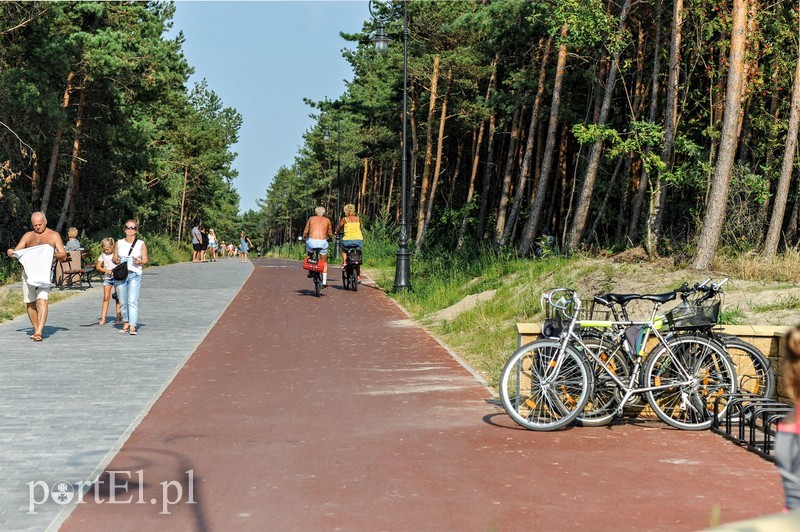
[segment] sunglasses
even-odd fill
[[[128,230],[135,230],[137,229],[136,226],[125,226],[125,229]]]

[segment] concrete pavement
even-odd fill
[[[63,508],[56,504],[41,504],[29,514],[29,482],[43,482],[50,486],[60,480],[77,482],[96,477],[114,455],[232,300],[253,269],[251,264],[231,259],[201,264],[184,263],[144,270],[140,299],[140,327],[138,336],[123,335],[112,324],[89,326],[98,321],[102,298],[100,285],[51,306],[42,343],[28,339],[32,329],[26,315],[0,325],[0,520],[0,530],[42,530],[55,520]],[[113,300],[108,313],[113,323]],[[42,498],[40,483],[35,498]]]

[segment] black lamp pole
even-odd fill
[[[340,110],[337,109],[337,180],[336,182],[337,192],[336,213],[334,217],[334,223],[336,223],[336,217],[341,216],[341,178],[340,174],[341,154],[341,142],[340,119]],[[335,241],[334,258],[338,257],[341,241],[341,236],[337,230],[335,237]]]
[[[408,244],[407,195],[408,184],[407,179],[407,128],[408,56],[408,27],[407,4],[404,0],[401,4],[403,11],[403,114],[402,137],[401,188],[401,209],[400,232],[396,257],[396,268],[394,286],[394,291],[411,290],[410,273],[410,265]],[[374,41],[377,52],[384,52],[388,46],[388,38],[384,24],[394,15],[398,4],[392,3],[392,13],[387,17],[378,16],[374,7],[376,0],[370,0],[370,12],[374,20],[380,23],[380,28],[375,32]]]

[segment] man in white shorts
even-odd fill
[[[52,263],[52,256],[61,261],[68,257],[59,233],[48,228],[45,215],[41,212],[34,212],[31,216],[31,223],[34,229],[24,234],[16,246],[7,250],[7,256],[11,257],[17,255],[24,268],[22,279],[23,300],[26,305],[28,316],[34,328],[31,338],[35,342],[42,341],[42,335],[48,312],[48,298],[50,286],[50,279],[49,274]],[[42,249],[30,249],[38,246],[51,246],[54,250]]]
[[[320,258],[323,262],[323,288],[327,287],[327,282],[328,266],[327,262],[328,238],[333,238],[332,225],[329,219],[324,216],[326,211],[324,207],[320,206],[315,209],[315,216],[310,217],[307,222],[303,232],[303,238],[306,242],[307,253],[309,257],[313,254],[313,250],[317,248],[321,249],[320,254]]]

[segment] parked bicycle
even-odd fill
[[[619,320],[581,320],[581,297],[573,290],[561,288],[542,295],[542,302],[559,311],[568,324],[557,338],[542,338],[520,348],[507,361],[500,378],[500,397],[505,410],[514,421],[527,429],[545,431],[563,428],[580,417],[583,424],[604,424],[621,414],[634,396],[643,395],[659,418],[677,428],[692,430],[708,428],[711,424],[715,399],[723,394],[736,392],[736,373],[727,353],[705,337],[682,335],[667,339],[658,330],[663,327],[657,312],[663,304],[676,298],[676,292],[654,295],[633,295],[628,298],[649,301],[653,305],[649,318],[643,321]],[[579,332],[583,326],[603,332],[582,336]],[[652,336],[658,344],[647,354],[644,349]]]
[[[360,266],[362,263],[362,252],[360,248],[356,246],[349,246],[344,248],[344,252],[346,253],[346,260],[342,270],[342,279],[345,289],[350,290],[357,291],[359,282],[358,279],[358,273]]]
[[[685,284],[676,290],[683,302],[661,316],[669,328],[668,338],[680,334],[693,334],[706,337],[728,352],[737,374],[739,391],[767,398],[774,397],[776,385],[775,375],[768,358],[755,346],[733,335],[723,333],[716,329],[724,291],[722,287],[728,281],[727,277],[716,283],[711,283],[711,277],[691,287]],[[637,294],[606,294],[595,297],[593,301],[609,308],[616,319],[629,320],[627,305],[636,299]]]

